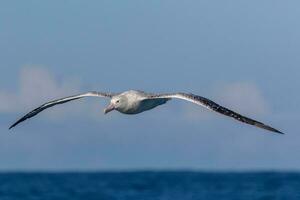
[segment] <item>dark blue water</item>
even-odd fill
[[[300,200],[300,174],[296,173],[210,173],[188,172],[132,172],[108,173],[103,172],[101,173],[4,173],[0,174],[0,200],[37,200],[41,199],[46,200],[77,200],[81,199],[86,200],[186,200],[253,200],[257,199],[264,200]]]

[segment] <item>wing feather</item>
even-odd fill
[[[84,97],[105,97],[112,98],[113,94],[100,92],[96,92],[92,91],[94,92],[90,92],[82,94],[71,96],[59,99],[54,100],[46,103],[42,105],[28,113],[13,124],[8,128],[11,129],[20,123],[36,115],[46,109],[52,107],[56,105],[67,103],[67,102],[83,98]]]
[[[263,123],[252,119],[242,115],[229,109],[222,106],[207,98],[192,94],[182,93],[176,93],[172,94],[166,94],[150,95],[147,97],[151,99],[160,98],[173,98],[182,99],[199,105],[204,107],[208,109],[233,118],[238,121],[252,125],[269,131],[278,133],[283,134],[282,132]]]

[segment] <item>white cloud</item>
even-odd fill
[[[44,68],[32,67],[26,67],[22,69],[20,76],[20,81],[19,98],[22,102],[23,106],[33,106],[40,102],[45,100],[49,100],[49,98],[56,98],[61,97],[72,94],[77,93],[79,89],[79,86],[69,81],[64,81],[60,82],[56,80],[52,74]]]
[[[238,112],[245,115],[252,116],[264,115],[268,113],[268,106],[260,90],[255,84],[246,82],[239,82],[235,83],[226,84],[213,90],[211,100],[213,100],[217,103],[228,108]],[[189,119],[196,119],[198,120],[205,119],[205,120],[213,118],[214,114],[210,111],[206,111],[196,109],[193,105],[187,105],[185,111],[186,109],[185,116]]]
[[[269,110],[268,107],[267,103],[263,96],[261,91],[260,90],[256,85],[252,83],[243,82],[239,82],[237,83],[233,83],[225,85],[218,90],[217,93],[217,98],[222,104],[238,111],[245,114],[256,115],[263,115],[267,114]]]
[[[50,100],[76,94],[78,94],[80,90],[80,84],[77,82],[79,81],[69,80],[58,81],[49,71],[44,68],[36,66],[25,66],[21,71],[19,77],[19,86],[17,91],[7,91],[0,88],[0,113],[6,113],[25,112],[38,106]],[[54,119],[63,117],[72,113],[76,113],[80,114],[83,109],[88,109],[87,112],[91,111],[91,116],[95,116],[99,117],[99,115],[95,115],[94,110],[95,106],[96,105],[92,104],[87,107],[87,104],[79,103],[68,106],[67,103],[64,109],[49,109],[46,115],[49,117]]]
[[[5,112],[5,113],[9,112],[13,112],[17,110],[18,104],[18,98],[16,94],[12,93],[11,93],[7,91],[0,90],[0,112]]]

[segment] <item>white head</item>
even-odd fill
[[[120,110],[125,107],[126,107],[127,98],[125,96],[121,95],[117,96],[115,96],[111,99],[110,103],[106,108],[105,110],[104,108],[104,113],[107,114],[107,113],[112,111],[115,110]]]

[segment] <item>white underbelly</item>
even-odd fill
[[[153,99],[149,100],[146,100],[135,102],[135,104],[129,106],[125,109],[121,110],[118,111],[124,114],[137,114],[145,111],[150,110],[158,106],[166,103],[169,99]]]

